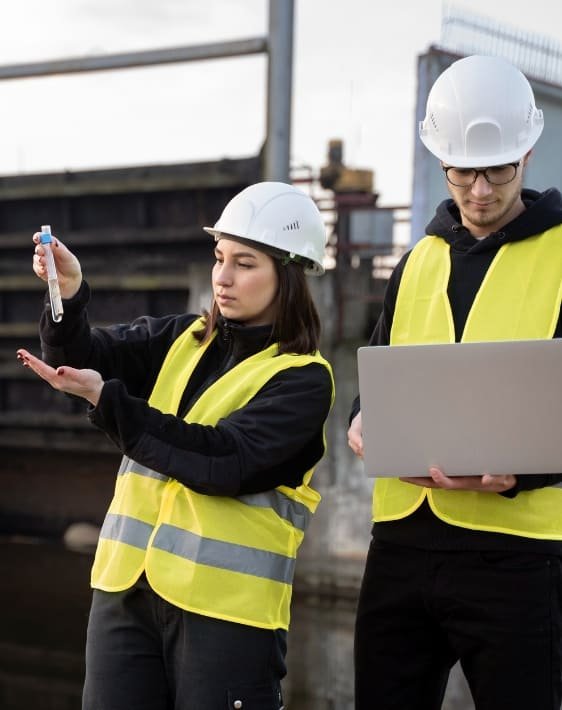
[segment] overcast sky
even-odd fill
[[[265,121],[266,59],[258,56],[137,69],[0,82],[0,175],[61,170],[204,160],[255,155],[264,141]],[[344,160],[350,167],[374,169],[381,205],[409,203],[411,191],[417,56],[440,39],[442,12],[449,3],[436,0],[295,0],[295,44],[293,94],[292,165],[308,165],[316,172],[325,161],[328,139],[340,136],[345,142]],[[264,36],[267,28],[268,0],[2,0],[0,7],[0,65],[69,57]],[[454,4],[562,42],[562,3],[558,0],[475,0]]]

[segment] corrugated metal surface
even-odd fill
[[[0,179],[0,443],[5,449],[51,449],[114,450],[84,420],[84,404],[58,394],[18,365],[15,355],[16,347],[26,347],[36,353],[40,352],[36,326],[42,307],[44,285],[31,270],[33,247],[30,236],[44,223],[51,224],[53,233],[60,236],[79,257],[86,277],[97,293],[89,311],[93,323],[125,322],[142,314],[159,315],[186,310],[191,293],[202,281],[198,271],[207,270],[211,259],[210,239],[200,227],[214,223],[228,199],[245,186],[259,179],[259,162],[256,158],[209,163],[167,166],[152,166],[66,174],[8,177]]]

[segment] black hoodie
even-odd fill
[[[286,369],[272,377],[245,406],[219,421],[215,427],[184,422],[183,416],[205,388],[241,361],[266,347],[270,342],[271,326],[246,327],[236,322],[219,319],[217,336],[208,348],[189,380],[176,415],[165,414],[150,406],[148,400],[164,359],[173,342],[198,316],[188,314],[172,315],[159,318],[141,317],[132,323],[91,329],[86,311],[91,292],[85,281],[77,294],[65,302],[65,318],[55,326],[45,310],[41,318],[40,329],[43,359],[54,367],[62,364],[98,370],[105,381],[97,407],[89,407],[88,416],[93,424],[103,430],[121,452],[148,467],[176,479],[193,490],[210,495],[236,496],[270,490],[281,485],[298,488],[305,474],[324,454],[323,424],[330,410],[332,386],[327,368],[318,363]]]
[[[476,240],[462,224],[458,208],[452,199],[445,200],[438,207],[435,215],[426,228],[426,234],[440,236],[450,245],[451,270],[448,292],[455,328],[456,342],[460,341],[469,311],[484,277],[499,248],[507,242],[521,241],[562,223],[562,194],[553,188],[542,193],[526,189],[522,191],[522,198],[526,208],[518,217],[484,239]],[[401,520],[375,524],[376,539],[430,549],[535,549],[562,554],[562,542],[540,541],[499,534],[473,531],[445,524],[434,516],[426,502],[414,514]],[[369,345],[388,345],[399,285],[410,251],[402,257],[391,276],[385,295],[382,313],[369,341]],[[520,491],[553,485],[562,482],[562,475],[534,475],[518,476],[516,486],[502,495],[512,498]],[[560,316],[553,337],[562,337],[562,320]],[[359,399],[353,403],[351,418],[360,410]]]

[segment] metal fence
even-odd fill
[[[482,54],[501,56],[518,66],[528,77],[562,86],[562,43],[553,38],[530,32],[504,22],[470,12],[451,2],[443,15],[439,48],[461,55]]]

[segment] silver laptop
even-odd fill
[[[365,470],[367,475],[380,477],[427,476],[429,466],[438,466],[448,475],[562,473],[562,339],[544,340],[489,342],[459,344],[363,347],[358,349],[358,366],[362,416]]]

